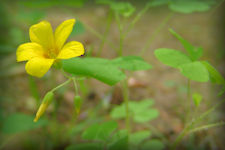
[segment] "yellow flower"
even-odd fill
[[[84,48],[82,44],[80,42],[74,41],[69,42],[64,45],[64,44],[72,31],[75,21],[75,19],[69,19],[60,24],[56,29],[54,33],[53,34],[52,28],[50,23],[46,21],[42,21],[39,23],[31,26],[29,30],[29,33],[31,42],[23,44],[21,44],[18,48],[16,53],[18,62],[23,61],[28,61],[26,64],[25,68],[28,74],[33,75],[31,76],[41,77],[47,72],[56,60],[64,59],[68,59],[74,57],[80,56],[84,54]]]

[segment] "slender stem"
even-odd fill
[[[194,119],[192,119],[192,120],[183,130],[180,134],[175,140],[176,141],[172,144],[172,148],[170,149],[175,150],[177,146],[181,141],[189,132],[193,127],[194,125],[203,119],[207,116],[219,106],[224,102],[225,102],[225,99],[222,100],[218,103],[216,104],[211,108],[202,114],[198,117]]]
[[[152,41],[153,41],[156,36],[167,23],[171,17],[172,17],[174,13],[172,12],[170,13],[169,13],[163,21],[157,28],[154,32],[148,39],[146,43],[142,49],[140,53],[140,54],[142,57],[150,45]]]
[[[10,141],[16,137],[17,135],[18,134],[14,134],[9,136],[5,138],[3,139],[5,140],[2,140],[0,145],[0,149],[3,149],[6,145],[10,143]]]
[[[101,40],[103,40],[104,38],[101,34],[88,25],[86,24],[84,24],[85,28],[88,30],[98,38]],[[113,48],[115,51],[116,49],[116,48],[113,43],[106,39],[105,38],[105,43],[106,41],[112,49]]]
[[[71,78],[69,79],[56,87],[51,90],[51,92],[53,92],[57,90],[70,82],[72,79]]]
[[[200,127],[195,128],[190,130],[188,133],[189,134],[199,131],[206,129],[208,129],[214,127],[225,125],[225,122],[221,121],[223,122],[211,123],[213,124],[204,125]]]
[[[128,131],[129,134],[130,131],[130,123],[129,108],[129,94],[128,89],[127,80],[126,78],[123,82],[123,97],[125,102],[126,114],[126,127]]]
[[[192,109],[191,105],[192,107],[191,103],[192,105],[191,98],[191,81],[189,78],[187,81],[187,98],[188,108],[187,106],[186,110],[187,108],[186,115],[187,113],[185,122],[188,122],[189,117],[192,110]]]
[[[72,78],[72,79],[74,86],[75,90],[75,94],[78,95],[79,95],[78,90],[78,88],[75,77]]]
[[[119,36],[120,34],[119,39],[119,46],[118,55],[121,56],[123,55],[123,42],[124,38],[123,31],[123,26],[122,26],[120,18],[118,13],[115,13],[116,21],[118,25],[119,31]]]
[[[112,20],[112,12],[110,9],[109,15],[108,13],[106,28],[101,42],[98,53],[98,56],[100,56],[102,52],[104,45],[106,41],[107,35],[108,35]]]
[[[128,27],[124,34],[124,36],[128,36],[127,35],[134,26],[139,19],[147,12],[150,7],[149,3],[148,5],[147,3],[144,8],[137,14]]]

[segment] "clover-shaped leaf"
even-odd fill
[[[170,29],[169,31],[179,40],[184,47],[185,49],[188,53],[191,59],[194,61],[198,60],[202,55],[203,51],[204,50],[200,47],[196,47],[192,46],[189,42],[182,38],[179,34],[174,31],[175,30]]]
[[[151,132],[147,130],[142,130],[131,134],[129,140],[130,144],[132,144],[132,146],[136,146],[133,148],[138,149],[136,147],[140,144],[146,139],[150,136]]]
[[[110,64],[109,60],[105,59],[97,58],[88,58],[88,57],[83,59],[79,58],[73,58],[68,60],[64,60],[63,63],[63,68],[65,71],[75,75],[90,77],[96,78],[96,79],[101,81],[107,84],[112,85],[113,85],[122,80],[126,77],[122,71],[117,67],[111,64]]]
[[[156,50],[155,51],[154,53],[157,58],[158,59],[163,63],[167,65],[172,67],[177,68],[181,65],[183,64],[190,63],[191,61],[191,60],[188,56],[181,52],[176,50],[165,48],[160,48]]]
[[[21,113],[15,113],[8,116],[8,117],[4,119],[1,130],[2,133],[11,134],[19,133],[21,132],[25,132],[34,129],[39,128],[46,124],[47,123],[46,120],[40,120],[39,122],[35,123],[33,122],[34,116],[29,115]]]
[[[151,69],[152,67],[152,66],[144,61],[141,57],[135,56],[125,56],[117,58],[113,60],[112,59],[112,64],[113,64],[119,67],[119,68],[131,71],[146,70]]]
[[[149,141],[144,143],[144,144],[141,145],[141,150],[162,150],[166,147],[165,146],[160,140],[154,139],[153,139],[149,140]]]
[[[149,106],[152,106],[154,102],[153,101],[152,99],[145,99],[147,100],[138,101],[140,102],[134,101],[130,101],[129,104],[129,110],[132,117],[134,121],[138,123],[142,123],[150,121],[158,117],[158,110],[152,108]],[[117,106],[112,110],[110,114],[112,118],[117,119],[121,119],[126,117],[126,108],[124,103],[119,106]]]
[[[82,138],[88,140],[100,140],[104,141],[107,140],[107,139],[111,134],[114,130],[116,130],[118,125],[117,124],[117,123],[113,121],[108,121],[110,122],[105,122],[101,124],[95,124],[91,126],[84,131],[82,135]]]
[[[183,64],[179,66],[180,72],[186,77],[192,80],[200,82],[207,82],[209,79],[209,75],[208,71],[202,63],[198,61],[194,62]]]

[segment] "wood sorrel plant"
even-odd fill
[[[180,51],[172,49],[166,48],[160,48],[155,50],[155,55],[159,61],[160,60],[163,63],[174,68],[179,69],[182,75],[183,75],[188,78],[187,87],[187,97],[189,105],[189,106],[188,110],[186,114],[187,114],[186,126],[179,136],[175,139],[175,141],[172,145],[172,149],[176,149],[177,146],[183,138],[185,136],[190,133],[201,130],[201,129],[222,125],[224,125],[225,123],[223,122],[214,123],[205,125],[202,127],[195,127],[196,123],[202,120],[218,106],[223,102],[224,102],[224,100],[220,102],[204,113],[203,113],[198,117],[192,116],[191,122],[188,118],[190,114],[192,109],[191,92],[191,81],[204,82],[208,82],[209,80],[213,83],[215,83],[223,86],[224,88],[225,82],[225,80],[221,74],[208,62],[199,60],[203,53],[203,49],[199,47],[196,47],[192,45],[173,30],[171,28],[170,31],[181,43],[185,49],[187,51],[188,55]],[[202,96],[199,94],[195,93],[192,95],[193,101],[193,102],[197,108],[202,100]],[[223,88],[222,90],[219,94],[220,95],[224,94]]]

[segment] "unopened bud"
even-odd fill
[[[80,109],[82,104],[82,100],[80,96],[75,96],[74,99],[75,110],[78,115],[80,113]]]
[[[36,114],[36,116],[34,120],[34,122],[37,122],[42,115],[43,115],[46,110],[48,106],[51,102],[53,100],[54,94],[53,92],[48,92],[44,97],[42,102]]]

